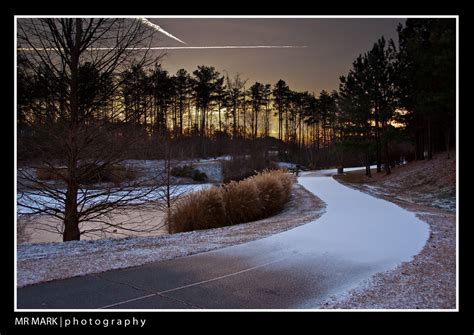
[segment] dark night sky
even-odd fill
[[[162,62],[164,68],[173,74],[182,67],[191,72],[199,65],[212,65],[219,71],[227,70],[231,76],[239,72],[242,78],[249,79],[247,87],[256,81],[273,84],[280,78],[286,81],[290,88],[301,91],[306,90],[317,93],[322,89],[331,90],[338,88],[339,76],[347,74],[354,59],[361,53],[367,52],[382,34],[386,39],[392,38],[397,42],[396,28],[399,22],[404,23],[405,19],[393,18],[274,18],[149,18],[150,21],[157,24],[170,33],[186,42],[190,46],[258,45],[307,45],[305,49],[267,49],[187,50],[170,50]],[[181,46],[183,45],[161,34],[156,34],[155,46]]]

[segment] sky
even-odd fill
[[[398,42],[396,28],[399,23],[404,23],[405,19],[395,18],[220,18],[158,18],[148,17],[149,21],[158,25],[174,37],[186,43],[186,45],[164,34],[156,34],[154,46],[244,46],[267,45],[306,46],[304,48],[238,49],[197,49],[168,50],[162,61],[162,66],[172,74],[182,67],[192,73],[199,65],[213,66],[221,73],[228,72],[231,77],[239,73],[241,78],[248,79],[247,86],[251,85],[256,81],[273,84],[282,78],[294,90],[318,93],[323,89],[330,91],[339,87],[339,76],[347,74],[355,58],[360,54],[369,50],[379,37],[384,36],[387,40],[391,38]]]

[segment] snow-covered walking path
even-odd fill
[[[331,177],[335,172],[334,170],[303,173],[298,182],[327,203],[326,213],[320,219],[294,229],[259,240],[218,250],[158,263],[25,287],[18,289],[18,308],[53,308],[177,309],[190,308],[223,309],[260,308],[269,309],[318,308],[325,299],[343,294],[375,273],[387,270],[404,261],[409,260],[422,249],[429,235],[428,225],[417,219],[415,215],[395,205],[341,185]]]
[[[301,251],[306,250],[313,253],[324,253],[350,260],[361,262],[369,262],[385,268],[409,259],[421,250],[429,236],[429,229],[427,224],[416,218],[415,214],[407,211],[391,203],[344,186],[331,177],[335,171],[331,170],[321,171],[303,174],[297,181],[305,188],[322,199],[327,204],[326,213],[320,219],[313,223],[299,227],[287,233],[274,236],[274,240],[279,240],[283,242],[287,239]]]

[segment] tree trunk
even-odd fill
[[[202,111],[201,120],[201,136],[203,136],[204,137],[206,133],[206,118],[207,108],[202,108],[201,111]]]
[[[432,128],[432,124],[431,120],[429,120],[428,127],[428,160],[431,160],[433,156],[433,143]]]
[[[66,194],[65,215],[64,222],[63,241],[67,241],[80,240],[79,217],[77,207],[77,185],[74,181],[75,177],[70,177],[76,173],[69,169],[69,174],[68,189]]]
[[[387,175],[391,174],[390,159],[389,151],[389,147],[388,140],[386,140],[384,146],[385,146],[386,164],[385,168],[386,172],[386,176]]]
[[[316,150],[319,151],[320,147],[320,131],[319,122],[317,122],[316,125]]]
[[[218,106],[218,115],[219,129],[220,133],[222,130],[221,114],[221,105],[219,101]]]
[[[243,132],[242,134],[243,138],[246,138],[246,127],[247,129],[246,120],[246,104],[245,97],[244,95],[243,106]]]
[[[371,173],[370,164],[369,154],[370,153],[366,152],[365,157],[366,173],[367,178],[368,177],[372,177]]]
[[[282,116],[282,112],[279,106],[279,110],[278,115],[279,113],[278,119],[279,117],[278,122],[279,122],[278,133],[278,139],[281,140],[282,140],[282,123],[283,121]]]
[[[421,128],[419,131],[419,160],[424,160],[424,142],[425,144],[424,137],[425,139],[424,132],[424,128]]]
[[[421,159],[420,154],[420,137],[419,130],[417,129],[415,129],[415,160],[419,160]]]
[[[179,117],[179,135],[182,135],[183,133],[183,119],[184,105],[182,100],[180,100]]]
[[[376,155],[377,173],[381,172],[382,156],[381,154],[382,150],[381,137],[380,130],[379,109],[377,106],[375,109],[375,113],[374,117],[375,125],[376,146]]]
[[[254,139],[256,139],[258,134],[258,112],[256,109],[255,113],[254,128]]]
[[[235,103],[234,102],[234,107],[232,111],[233,125],[233,138],[236,138],[237,134],[237,120],[236,116],[237,110],[236,112],[237,107]]]
[[[446,130],[445,128],[445,146],[447,153],[447,159],[450,159],[450,149],[449,151],[450,138],[451,128],[449,127],[448,126]]]
[[[76,27],[75,44],[71,49],[71,55],[70,68],[71,72],[70,87],[70,119],[68,145],[69,145],[68,170],[68,185],[65,202],[65,213],[64,222],[63,241],[80,240],[79,221],[79,215],[77,207],[78,182],[77,177],[78,149],[78,141],[77,137],[78,129],[78,114],[79,110],[78,97],[78,74],[80,50],[80,46],[82,35],[82,19],[75,19]]]

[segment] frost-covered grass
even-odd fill
[[[291,177],[281,170],[276,171],[267,171],[239,182],[233,182],[224,186],[191,193],[177,202],[176,206],[172,210],[168,222],[170,229],[172,233],[212,228],[252,221],[273,215],[282,209],[289,198],[292,183]]]
[[[391,174],[387,176],[384,172],[378,173],[372,168],[372,178],[366,177],[364,170],[354,171],[345,170],[346,174],[334,176],[335,178],[349,185],[361,188],[368,193],[378,196],[391,196],[397,199],[412,203],[443,209],[454,213],[456,209],[456,160],[453,158],[447,159],[445,153],[434,156],[433,160],[416,161],[394,168]]]

